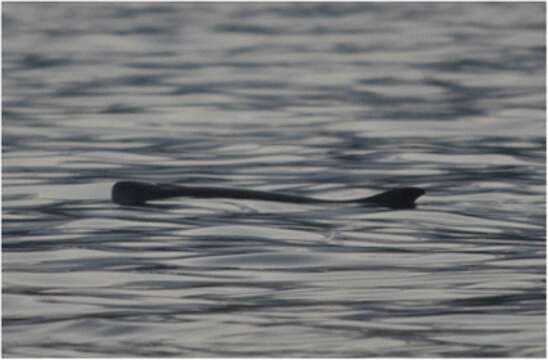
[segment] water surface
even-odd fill
[[[545,4],[411,3],[245,3],[239,4],[175,3],[71,4],[7,3],[3,5],[3,256],[3,355],[9,357],[163,356],[362,357],[545,356]],[[415,211],[366,210],[357,206],[299,205],[240,200],[172,199],[144,208],[120,206],[110,203],[110,186],[121,179],[248,188],[336,199],[368,196],[393,187],[418,186],[428,190]]]

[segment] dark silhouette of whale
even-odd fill
[[[121,181],[114,184],[112,191],[112,202],[123,205],[144,205],[147,201],[178,197],[215,198],[245,199],[305,204],[334,203],[353,203],[365,206],[379,206],[394,209],[410,209],[415,207],[415,200],[424,194],[425,190],[413,187],[399,188],[387,191],[370,197],[347,200],[329,200],[271,192],[242,189],[211,187],[191,187],[167,184],[158,184],[130,181]]]

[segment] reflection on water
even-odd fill
[[[3,5],[3,351],[6,356],[502,356],[545,356],[545,4],[409,4],[351,3],[176,4],[172,3],[104,4],[9,4]],[[247,188],[337,199],[366,196],[392,187],[419,186],[428,190],[416,210],[371,212],[354,206],[297,205],[241,200],[174,199],[143,208],[116,206],[109,201],[111,185],[121,179]]]

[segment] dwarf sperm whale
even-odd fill
[[[366,206],[379,206],[394,209],[409,209],[415,207],[415,200],[424,194],[425,190],[413,187],[397,188],[370,197],[347,200],[329,200],[272,192],[242,189],[213,187],[192,187],[168,184],[160,184],[132,181],[119,181],[114,184],[111,196],[113,202],[122,205],[144,205],[147,201],[164,199],[176,197],[213,198],[245,199],[304,204],[331,203],[354,203]]]

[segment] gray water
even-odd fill
[[[192,357],[368,357],[372,356],[413,357],[507,356],[538,357],[545,356],[545,195],[545,5],[541,3],[488,4],[474,3],[222,3],[83,3],[71,4],[3,3],[3,19],[2,332],[4,357],[170,356]],[[368,209],[346,205],[301,205],[225,199],[171,199],[143,207],[123,207],[110,202],[111,184],[121,179],[254,189],[333,199],[361,197],[396,187],[415,186],[427,189],[415,210]]]

